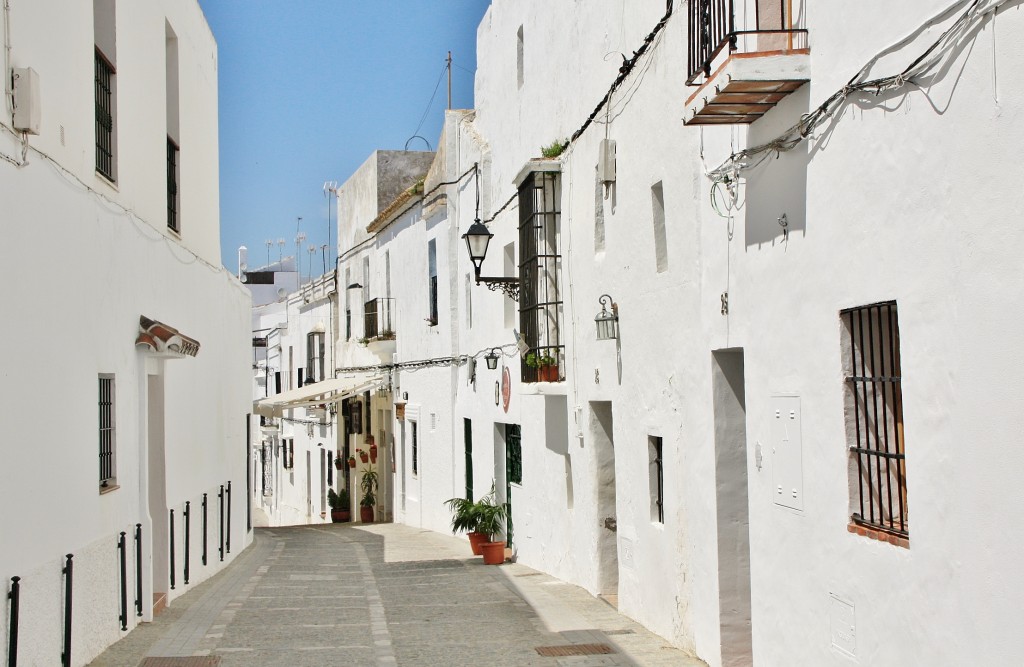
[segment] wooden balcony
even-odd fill
[[[724,125],[752,123],[769,111],[785,97],[809,80],[809,53],[806,29],[794,28],[790,16],[792,3],[785,0],[757,0],[756,24],[750,29],[736,29],[733,0],[693,0],[689,6],[689,51],[687,85],[698,87],[686,100],[683,119],[685,125]]]

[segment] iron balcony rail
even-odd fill
[[[191,512],[190,501],[186,501],[183,514],[184,526],[184,548],[183,577],[184,583],[188,586],[190,575],[190,524]]]
[[[176,579],[175,578],[175,541],[174,518],[174,509],[170,509],[169,537],[170,539],[169,549],[170,563],[170,589],[175,590]]]
[[[394,321],[394,298],[377,298],[366,302],[364,306],[364,336],[368,339],[380,338],[385,339],[391,339],[395,338]]]
[[[143,613],[142,598],[143,594],[142,587],[142,527],[140,523],[135,524],[135,557],[136,555],[135,568],[136,585],[135,594],[135,605],[137,617],[141,617]]]
[[[127,609],[127,565],[126,542],[126,532],[121,530],[117,544],[117,550],[119,555],[120,585],[120,606],[118,619],[120,623],[121,630],[126,632],[127,628],[128,607]]]
[[[792,0],[759,0],[757,4],[756,30],[737,30],[735,21],[734,0],[691,0],[688,9],[688,66],[686,84],[694,86],[703,84],[698,79],[711,77],[712,64],[721,52],[728,46],[730,53],[739,49],[739,37],[747,35],[777,35],[781,37],[789,36],[785,43],[792,49],[793,35],[807,35],[807,29],[785,28],[793,22],[786,6],[792,4]],[[778,12],[771,11],[775,6],[778,2]]]
[[[224,485],[220,485],[220,489],[218,495],[219,527],[219,545],[218,549],[220,562],[224,560],[224,508],[225,492]]]
[[[10,590],[7,597],[10,601],[9,624],[8,661],[8,667],[16,667],[17,663],[18,647],[18,639],[20,604],[20,576],[12,576],[11,581]]]
[[[61,656],[61,661],[62,667],[71,667],[72,663],[71,649],[72,647],[72,627],[73,609],[72,605],[73,587],[73,554],[67,554],[65,564],[62,569],[62,573],[64,578],[64,607],[63,630],[63,648]]]

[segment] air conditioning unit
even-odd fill
[[[599,145],[599,156],[597,168],[598,176],[599,181],[606,185],[615,182],[616,178],[616,140],[602,139]]]
[[[13,68],[13,88],[14,112],[13,123],[16,130],[37,136],[40,132],[41,118],[41,112],[39,78],[36,72],[30,68]]]

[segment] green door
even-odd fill
[[[507,545],[511,547],[513,540],[513,528],[511,487],[513,483],[522,485],[522,459],[520,425],[516,424],[505,424],[506,453],[506,505],[508,512],[506,531],[507,535]]]

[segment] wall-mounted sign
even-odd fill
[[[397,419],[404,422],[405,416],[405,409],[406,405],[403,403],[396,403],[395,406],[395,414]]]
[[[501,381],[502,385],[501,389],[502,399],[502,406],[505,413],[508,413],[511,395],[511,379],[508,367],[507,366],[503,368]]]

